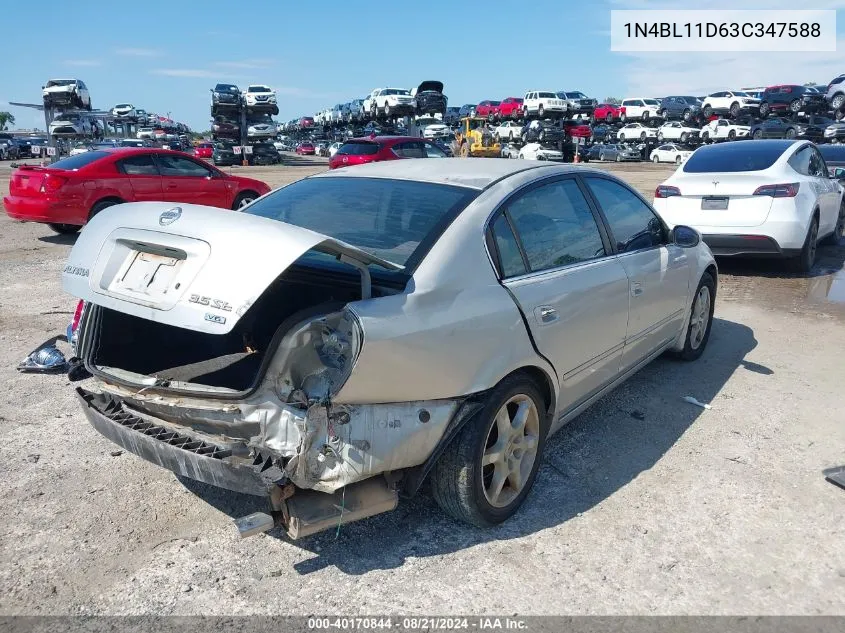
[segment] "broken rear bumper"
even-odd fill
[[[286,478],[283,472],[268,459],[235,455],[230,448],[213,444],[147,421],[124,409],[118,400],[99,394],[76,388],[77,396],[89,421],[96,430],[111,441],[140,457],[180,475],[215,486],[238,492],[266,497],[274,486],[285,483]]]

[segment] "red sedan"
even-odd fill
[[[150,148],[120,148],[90,151],[63,159],[47,167],[24,165],[12,172],[8,195],[2,199],[7,215],[16,220],[45,223],[58,233],[73,233],[104,208],[125,202],[162,201],[199,204],[236,210],[270,191],[270,187],[261,181],[227,174],[182,152]]]
[[[208,159],[212,158],[214,146],[212,143],[202,143],[194,148],[193,155],[198,158]]]
[[[609,122],[616,120],[620,120],[622,114],[624,113],[625,109],[616,105],[607,103],[603,103],[596,106],[594,111],[594,115],[595,120],[603,120]]]
[[[563,124],[565,132],[568,136],[575,138],[588,138],[592,136],[592,130],[590,126],[584,123],[573,121],[568,121]]]
[[[314,155],[316,152],[315,146],[309,142],[299,143],[295,150],[295,153],[301,155]]]
[[[415,137],[399,136],[371,136],[366,138],[355,138],[347,140],[330,159],[329,168],[332,169],[374,162],[392,160],[412,158],[447,158],[446,153],[438,147],[433,142]]]
[[[517,119],[521,118],[522,114],[523,99],[516,97],[507,97],[501,101],[498,110],[499,118],[508,118]]]
[[[485,100],[479,103],[476,107],[476,116],[494,119],[499,116],[499,108],[501,104],[501,101]]]

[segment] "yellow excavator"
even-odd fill
[[[500,144],[495,141],[493,133],[489,127],[486,119],[479,117],[463,117],[461,121],[460,130],[455,133],[454,154],[461,157],[499,157],[501,150]]]

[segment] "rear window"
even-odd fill
[[[376,143],[371,143],[357,142],[355,143],[345,143],[339,148],[337,154],[344,155],[373,155],[377,153],[379,149],[379,145]]]
[[[53,169],[70,170],[77,170],[109,155],[105,152],[101,151],[90,151],[85,153],[72,156],[62,159],[49,166]]]
[[[700,173],[713,172],[717,173],[755,171],[766,169],[770,167],[776,162],[791,143],[759,141],[742,143],[726,143],[713,145],[700,148],[694,152],[684,165],[683,171],[687,173]]]
[[[309,229],[356,246],[364,251],[403,266],[413,267],[461,209],[478,194],[475,190],[447,185],[377,178],[323,177],[301,180],[276,191],[250,205],[245,212]]]

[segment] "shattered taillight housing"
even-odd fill
[[[80,323],[86,307],[86,303],[84,300],[80,300],[77,305],[72,319],[69,325],[68,325],[66,333],[67,341],[71,346],[74,356],[78,356],[77,349],[78,335],[78,331]]]

